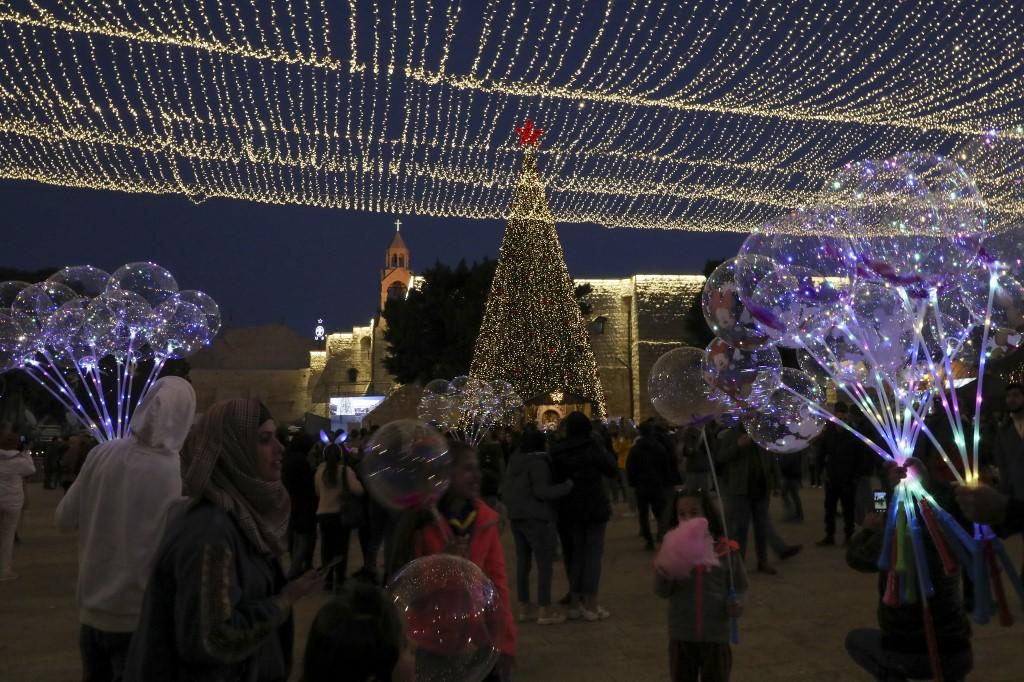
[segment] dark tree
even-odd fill
[[[592,305],[589,298],[593,291],[593,287],[589,283],[579,284],[574,286],[574,295],[580,307],[581,314],[587,319],[592,312]]]
[[[41,282],[56,272],[58,268],[49,267],[38,270],[24,270],[12,267],[8,267],[0,266],[0,282],[12,280],[33,283]]]
[[[685,327],[689,344],[695,347],[705,348],[713,337],[704,317],[701,296],[696,296],[686,314]],[[725,259],[712,259],[705,262],[702,274],[707,278]]]
[[[384,364],[400,383],[424,383],[437,378],[449,379],[455,376],[468,374],[487,296],[495,270],[495,261],[485,260],[468,266],[463,260],[455,268],[439,263],[421,273],[422,285],[410,291],[406,298],[389,300],[383,312],[386,325],[384,337],[390,347]]]

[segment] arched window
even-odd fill
[[[348,383],[356,383],[358,380],[358,370],[355,368],[348,368]]]
[[[592,334],[604,334],[607,321],[607,317],[603,316],[599,316],[590,322],[590,330]]]
[[[406,290],[405,286],[399,282],[394,282],[387,288],[387,300],[394,300],[404,298]]]
[[[399,256],[398,265],[398,267],[403,268],[405,267],[405,263],[404,256]]]
[[[398,267],[398,257],[396,254],[392,254],[391,259],[391,267],[393,268]]]

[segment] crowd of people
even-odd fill
[[[605,534],[617,499],[635,522],[642,549],[656,553],[668,534],[695,518],[706,521],[719,561],[681,576],[655,569],[654,592],[667,600],[671,680],[728,680],[731,668],[729,621],[741,615],[748,587],[744,559],[752,526],[758,573],[775,575],[767,551],[786,561],[802,549],[782,540],[767,511],[774,492],[781,495],[789,522],[805,521],[800,489],[805,470],[825,492],[824,548],[836,544],[837,515],[841,508],[848,563],[857,571],[876,571],[883,517],[873,509],[873,489],[889,491],[907,471],[882,461],[846,429],[830,425],[805,451],[776,456],[757,445],[737,424],[716,423],[702,430],[673,430],[658,419],[606,423],[572,412],[551,432],[534,427],[494,430],[477,446],[450,440],[451,480],[435,514],[419,509],[393,515],[371,496],[358,466],[373,431],[332,434],[325,444],[302,432],[280,428],[260,401],[234,400],[215,404],[195,420],[195,394],[186,379],[168,376],[157,381],[135,413],[129,436],[74,454],[68,486],[55,514],[58,528],[79,533],[78,602],[83,680],[285,680],[300,665],[304,680],[412,680],[415,664],[401,622],[380,586],[412,559],[442,552],[462,555],[483,569],[508,607],[498,663],[488,679],[511,680],[516,655],[517,623],[599,622],[612,616],[600,599]],[[910,464],[933,495],[962,522],[990,522],[1004,535],[1024,527],[1024,388],[1013,383],[1006,391],[1007,420],[986,425],[984,487],[954,487],[933,443],[922,443]],[[930,670],[921,604],[890,605],[882,600],[886,577],[879,576],[879,628],[851,631],[846,642],[852,659],[879,679],[906,679]],[[961,679],[972,669],[969,582],[960,575],[945,575],[937,559],[929,562],[937,594],[930,602],[947,681]],[[18,436],[0,433],[0,581],[17,578],[12,562],[14,537],[24,503],[24,481],[36,468]],[[312,625],[301,662],[294,657],[292,606],[319,589],[332,593]],[[514,600],[500,535],[508,527],[514,544]],[[854,428],[869,432],[855,409],[838,403],[834,412]],[[555,602],[552,577],[561,557],[569,592]],[[363,565],[349,574],[349,547],[355,534]],[[60,441],[51,448],[58,463],[72,446]],[[58,482],[48,465],[44,486]]]

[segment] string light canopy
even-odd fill
[[[747,231],[785,210],[822,200],[835,169],[856,158],[886,158],[909,148],[949,154],[997,131],[1003,140],[1024,140],[1024,45],[1021,16],[1014,0],[941,3],[851,0],[762,3],[716,0],[691,3],[485,0],[481,2],[396,0],[332,3],[322,0],[152,0],[138,4],[90,0],[12,0],[0,8],[0,176],[68,186],[185,195],[196,201],[217,197],[395,213],[488,218],[508,217],[521,157],[505,131],[529,117],[522,133],[538,151],[555,220],[616,226]],[[1021,153],[1012,151],[979,180],[995,226],[1011,221],[1023,210]]]

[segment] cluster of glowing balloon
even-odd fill
[[[67,266],[41,282],[33,284],[17,281],[0,282],[0,371],[23,369],[52,394],[101,441],[126,434],[132,412],[168,359],[185,357],[208,345],[221,328],[220,308],[209,295],[197,290],[181,291],[171,272],[151,262],[128,263],[110,274],[91,265]],[[143,361],[152,361],[150,376],[136,376]]]
[[[469,443],[477,443],[489,429],[501,426],[512,426],[515,422],[518,411],[523,402],[512,386],[506,382],[489,382],[476,377],[458,376],[449,381],[436,378],[424,387],[417,413],[420,418],[437,426],[441,430]]]
[[[500,656],[500,645],[505,635],[509,619],[508,608],[491,580],[472,561],[450,554],[436,554],[416,559],[405,566],[393,577],[386,588],[404,622],[406,640],[415,653],[415,679],[421,682],[479,682],[492,671]]]
[[[364,454],[360,463],[362,479],[375,499],[384,506],[394,510],[433,507],[447,489],[450,481],[451,458],[447,440],[432,426],[419,420],[403,419],[390,422],[378,429],[364,446]]]
[[[1004,358],[1024,344],[1023,229],[1011,227],[990,235],[986,202],[965,165],[1005,167],[1001,159],[1015,154],[1024,161],[1020,145],[986,135],[972,147],[947,157],[916,153],[847,164],[828,185],[829,203],[798,209],[772,221],[748,237],[736,257],[723,263],[707,280],[702,298],[705,318],[716,337],[707,347],[703,363],[706,386],[695,386],[690,375],[673,367],[667,354],[658,362],[650,378],[650,396],[660,414],[680,425],[696,423],[682,407],[705,399],[724,416],[737,420],[758,445],[776,453],[805,450],[829,421],[859,439],[865,449],[903,465],[925,437],[960,483],[970,485],[980,477],[980,419],[965,423],[966,407],[956,389],[974,379],[974,411],[981,409],[986,362]],[[879,568],[890,573],[885,600],[890,605],[926,600],[934,594],[924,544],[926,535],[938,550],[947,573],[955,567],[954,554],[978,584],[975,620],[988,621],[996,595],[1001,613],[1008,613],[1004,590],[989,583],[1005,571],[1021,596],[1024,589],[998,538],[986,527],[977,525],[972,538],[931,497],[919,479],[909,476],[894,491]],[[830,412],[824,386],[831,381],[838,399],[852,406],[843,420]],[[783,366],[777,346],[793,348],[799,369]],[[946,417],[950,438],[936,439],[933,420]],[[899,562],[892,561],[894,543],[913,549]]]

